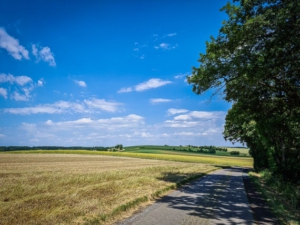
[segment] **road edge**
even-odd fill
[[[262,194],[251,180],[248,174],[251,169],[247,168],[244,168],[243,173],[243,180],[245,189],[250,207],[252,211],[253,217],[255,221],[256,224],[263,225],[276,225],[280,223],[278,221],[268,204],[266,200],[263,196]]]

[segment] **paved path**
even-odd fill
[[[120,223],[120,225],[129,225],[133,224],[140,225],[174,225],[211,224],[241,224],[245,225],[250,224],[254,224],[252,213],[248,201],[243,182],[243,170],[240,168],[229,168],[216,171],[193,183],[185,186],[177,190],[166,196],[159,201],[148,207],[138,214]]]

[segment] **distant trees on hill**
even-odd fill
[[[74,146],[69,147],[59,146],[32,146],[34,147],[26,146],[0,146],[0,151],[10,151],[27,150],[92,150],[103,151],[107,149],[106,147],[96,146],[92,147]]]

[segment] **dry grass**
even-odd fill
[[[0,154],[0,224],[68,224],[99,223],[109,224],[123,217],[131,206],[137,210],[137,204],[151,200],[151,196],[157,196],[161,190],[167,190],[173,185],[193,176],[199,175],[215,169],[214,166],[201,164],[131,158],[96,155],[52,154]]]

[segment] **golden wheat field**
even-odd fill
[[[110,224],[126,216],[140,205],[149,203],[155,197],[175,186],[174,184],[181,182],[190,177],[202,175],[218,168],[207,164],[187,163],[111,156],[95,155],[55,154],[0,154],[0,224],[91,224],[95,223],[104,224]]]

